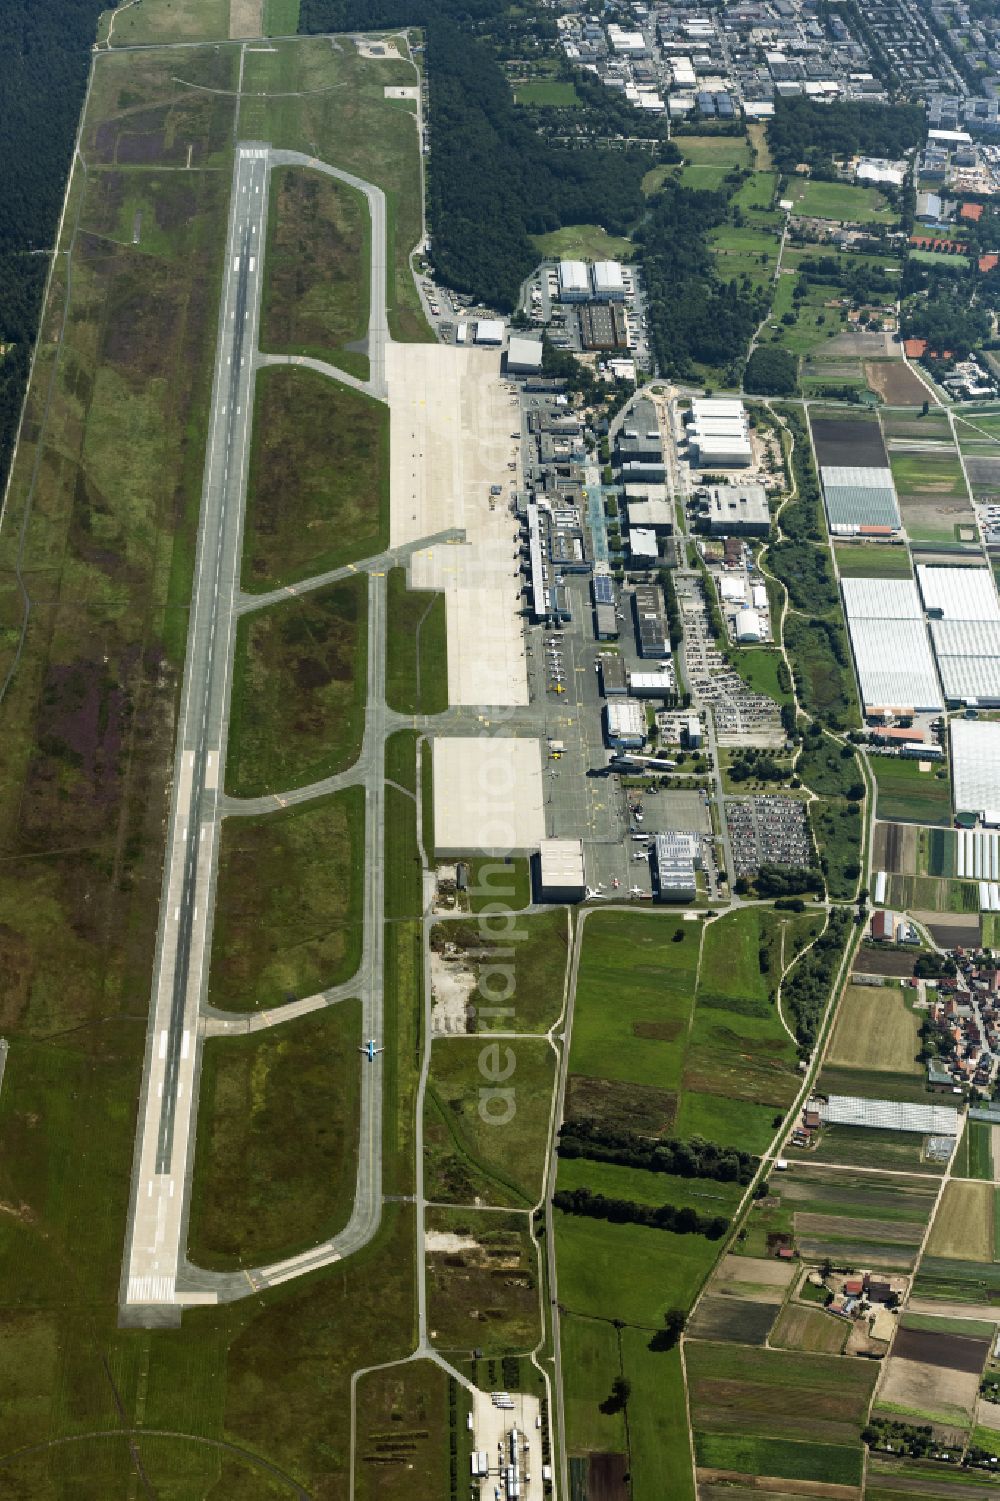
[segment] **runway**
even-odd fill
[[[195,1110],[198,1017],[210,949],[218,810],[225,758],[231,660],[240,562],[267,209],[268,150],[265,145],[250,143],[239,146],[235,161],[209,434],[163,882],[130,1217],[123,1281],[123,1305],[174,1303],[187,1196],[185,1187]]]
[[[124,1324],[176,1321],[182,1306],[238,1299],[353,1253],[374,1235],[381,1216],[382,1063],[362,1063],[361,1120],[356,1193],[349,1224],[336,1236],[280,1263],[230,1274],[200,1270],[186,1258],[187,1215],[194,1150],[200,1053],[203,1037],[240,1031],[206,1005],[221,818],[241,811],[223,791],[235,630],[239,613],[256,604],[240,591],[240,566],[256,370],[270,361],[257,350],[270,169],[277,164],[310,167],[344,179],[365,193],[371,213],[370,395],[385,395],[386,298],[385,293],[385,202],[381,189],[295,152],[273,152],[263,143],[241,143],[235,161],[192,603],[178,734],[132,1191],[122,1278],[120,1319]],[[362,1000],[364,1036],[382,1036],[384,829],[383,756],[388,721],[384,695],[386,608],[385,568],[369,570],[368,671],[366,721],[362,752],[355,766],[336,780],[365,788],[365,855],[363,963],[348,989]],[[317,997],[268,1013],[270,1025],[315,1007]],[[288,801],[301,801],[324,790],[317,787],[290,792]]]

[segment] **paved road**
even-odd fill
[[[384,395],[386,324],[385,204],[380,189],[298,153],[272,151],[262,143],[241,143],[236,154],[189,636],[185,668],[144,1074],[121,1294],[123,1322],[159,1322],[179,1305],[231,1300],[359,1250],[377,1230],[381,1211],[382,1063],[362,1063],[361,1141],[355,1202],[347,1228],[332,1240],[276,1265],[231,1275],[205,1272],[187,1263],[184,1253],[202,1038],[207,1035],[256,1029],[254,1022],[220,1014],[205,1005],[221,818],[235,809],[222,793],[236,619],[242,602],[239,579],[255,373],[262,361],[257,344],[270,171],[274,165],[305,165],[346,181],[364,193],[372,214],[371,303],[368,346],[371,394]],[[350,991],[362,999],[365,1035],[381,1037],[383,946],[383,755],[388,719],[384,695],[386,588],[384,575],[372,570],[369,587],[368,701],[362,755],[341,781],[365,786],[366,859],[363,961]],[[332,992],[266,1013],[259,1025],[271,1024],[341,998]],[[290,794],[290,801],[321,792],[314,788]]]
[[[194,586],[179,723],[151,1007],[122,1292],[124,1306],[174,1303],[184,1216],[185,1182],[193,1139],[198,1017],[210,943],[219,794],[225,754],[232,650],[253,395],[253,355],[256,347],[267,210],[267,147],[252,143],[239,146],[235,162]]]

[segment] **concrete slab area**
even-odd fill
[[[433,742],[434,834],[436,850],[503,855],[513,850],[536,850],[545,833],[541,745],[536,739],[484,735],[480,737],[438,737]]]
[[[512,435],[520,426],[519,404],[501,377],[497,350],[394,343],[387,348],[387,376],[390,402],[391,504],[390,545],[396,547],[451,527],[465,529],[466,543],[437,545],[412,557],[411,585],[444,591],[447,603],[449,701],[454,705],[520,706],[529,703],[524,651],[518,526],[510,507],[519,440]]]

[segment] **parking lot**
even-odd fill
[[[699,703],[712,706],[718,743],[723,746],[740,744],[774,749],[784,744],[785,738],[778,707],[773,700],[750,690],[739,675],[726,664],[713,639],[698,581],[691,577],[678,577],[677,591],[683,619],[685,679],[692,694]]]
[[[762,795],[746,798],[725,798],[725,810],[733,858],[735,877],[755,875],[762,865],[775,864],[800,869],[808,868],[811,863],[812,850],[805,803],[797,799],[775,795]]]

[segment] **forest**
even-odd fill
[[[578,1119],[565,1122],[560,1132],[558,1150],[560,1156],[568,1158],[583,1157],[677,1176],[710,1178],[717,1181],[749,1184],[760,1160],[751,1154],[734,1148],[722,1147],[698,1137],[686,1141],[674,1138],[648,1138],[597,1120]]]
[[[900,157],[909,149],[923,143],[926,132],[924,109],[919,104],[891,106],[848,102],[815,103],[804,96],[775,99],[775,113],[767,127],[767,139],[775,165],[784,172],[792,172],[799,163],[807,163],[815,170],[829,165],[834,157],[846,157],[861,154],[892,158]]]
[[[4,162],[3,190],[0,194],[0,383],[0,486],[6,481],[41,308],[50,250],[55,236],[81,107],[85,93],[97,18],[104,7],[100,0],[49,0],[43,5],[30,0],[3,0],[4,44],[0,52],[0,149]]]
[[[730,1222],[724,1216],[707,1216],[688,1206],[676,1207],[668,1203],[655,1207],[627,1199],[613,1198],[582,1188],[572,1190],[557,1190],[552,1199],[553,1206],[565,1213],[606,1220],[615,1223],[633,1223],[678,1234],[698,1233],[712,1240],[720,1239],[728,1230]]]
[[[693,362],[724,367],[740,360],[768,305],[768,292],[753,289],[749,282],[720,281],[706,236],[709,231],[727,220],[729,194],[725,191],[706,192],[685,187],[673,178],[667,178],[635,237],[644,267],[651,342],[661,373],[683,379],[694,376]]]

